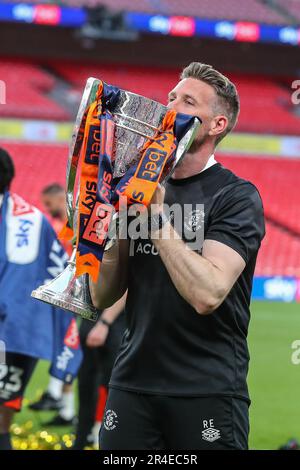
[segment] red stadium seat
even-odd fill
[[[276,0],[276,3],[279,5],[286,11],[295,18],[299,25],[300,21],[300,9],[299,0]]]
[[[236,85],[240,94],[241,106],[241,111],[236,131],[298,135],[300,126],[300,117],[294,114],[295,110],[291,102],[291,91],[289,87],[278,82],[274,79],[256,76],[229,75]],[[107,82],[146,96],[164,103],[166,102],[168,92],[177,83],[180,72],[179,70],[153,68],[102,64],[104,65],[83,65],[60,63],[51,64],[55,71],[66,80],[74,85],[76,89],[82,91],[87,78],[91,76],[102,79]]]
[[[7,60],[0,59],[0,79],[4,81],[6,85],[6,105],[0,107],[0,117],[14,117],[62,120],[66,120],[70,119],[70,115],[64,109],[46,95],[54,88],[55,83],[55,79],[50,75],[37,66],[27,62]]]
[[[264,239],[258,256],[256,268],[256,275],[273,276],[277,275],[300,276],[300,194],[298,185],[300,168],[300,160],[280,159],[258,157],[254,158],[242,156],[218,156],[218,160],[226,167],[231,169],[234,173],[255,184],[261,194],[267,221],[266,226],[266,235]]]
[[[64,145],[21,143],[16,143],[1,141],[1,147],[5,148],[11,155],[15,164],[16,172],[16,176],[13,181],[12,190],[17,193],[29,202],[42,210],[40,198],[40,194],[43,188],[47,185],[56,182],[65,185],[66,166],[68,153],[68,146]]]
[[[256,270],[256,275],[265,276],[275,276],[279,275],[292,276],[300,276],[300,237],[296,237],[291,235],[285,231],[267,222],[266,227],[266,235],[264,239],[257,259]]]
[[[57,120],[69,120],[73,117],[59,104],[52,99],[49,95],[56,86],[56,76],[62,77],[71,87],[69,94],[73,101],[76,95],[80,95],[89,76],[101,78],[107,82],[146,96],[166,104],[167,95],[171,88],[178,82],[180,70],[118,65],[84,65],[60,63],[54,63],[46,64],[52,69],[53,74],[46,73],[41,67],[27,62],[1,60],[0,65],[0,79],[5,81],[7,92],[7,104],[0,107],[0,117],[10,117]],[[241,101],[241,110],[236,131],[298,135],[300,126],[300,117],[295,114],[295,107],[291,102],[291,91],[287,83],[278,82],[274,79],[254,76],[229,75],[237,86]]]
[[[299,186],[300,160],[267,158],[259,157],[255,158],[243,156],[219,156],[218,160],[233,171],[238,175],[254,183],[260,192],[264,203],[265,213],[267,217],[289,230],[296,232],[300,235],[300,195]]]

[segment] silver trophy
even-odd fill
[[[157,102],[142,96],[124,90],[120,90],[112,112],[116,124],[115,131],[115,156],[113,164],[113,177],[122,177],[126,172],[141,156],[141,150],[148,139],[153,139],[160,127],[167,111],[167,107]],[[98,318],[97,309],[93,306],[89,292],[87,275],[75,276],[75,266],[76,248],[74,248],[72,255],[65,270],[58,276],[47,284],[41,286],[32,292],[32,297],[80,315],[82,317],[94,321]],[[100,80],[91,77],[87,81],[79,108],[72,135],[69,151],[66,176],[67,196],[67,212],[69,224],[75,235],[78,213],[78,199],[79,193],[77,175],[79,157],[83,141],[83,135],[87,112],[90,105],[95,101]],[[194,122],[178,143],[174,162],[161,183],[165,184],[179,162],[184,156],[192,143],[200,125],[200,121],[194,117]],[[109,239],[104,250],[108,250],[114,244],[114,239]],[[114,213],[114,218],[118,217],[118,213]]]

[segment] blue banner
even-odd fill
[[[276,301],[289,302],[300,301],[300,279],[295,277],[275,276],[271,277],[255,277],[254,279],[252,293],[252,300],[261,300]]]
[[[232,41],[277,43],[300,46],[300,27],[289,25],[276,25],[260,24],[255,22],[205,19],[186,16],[170,16],[159,14],[154,15],[138,12],[125,12],[125,20],[128,27],[136,31],[173,36],[192,37],[196,36],[201,37],[207,37]],[[52,26],[59,26],[82,27],[87,21],[87,14],[85,8],[74,8],[50,4],[12,3],[0,2],[0,21],[22,22]]]
[[[78,27],[83,25],[86,21],[86,11],[82,8],[75,8],[63,7],[53,4],[41,4],[19,3],[4,3],[0,2],[0,20],[4,21],[37,24],[51,26],[67,26]]]

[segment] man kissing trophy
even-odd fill
[[[99,79],[89,78],[86,84],[75,123],[70,146],[66,175],[68,220],[64,234],[73,239],[74,249],[67,267],[62,273],[49,283],[41,286],[32,292],[32,297],[73,312],[89,320],[96,321],[98,316],[97,310],[92,303],[88,286],[88,274],[96,282],[99,272],[103,253],[113,245],[114,239],[111,229],[119,219],[120,211],[120,199],[125,198],[128,206],[135,203],[140,203],[147,207],[158,184],[164,184],[170,176],[191,145],[200,125],[199,118],[178,113],[153,100],[107,84]]]

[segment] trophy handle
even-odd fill
[[[195,117],[192,125],[183,136],[179,142],[176,152],[175,157],[172,168],[161,183],[164,186],[172,175],[178,164],[183,158],[189,149],[192,144],[201,124],[200,120],[196,117]]]

